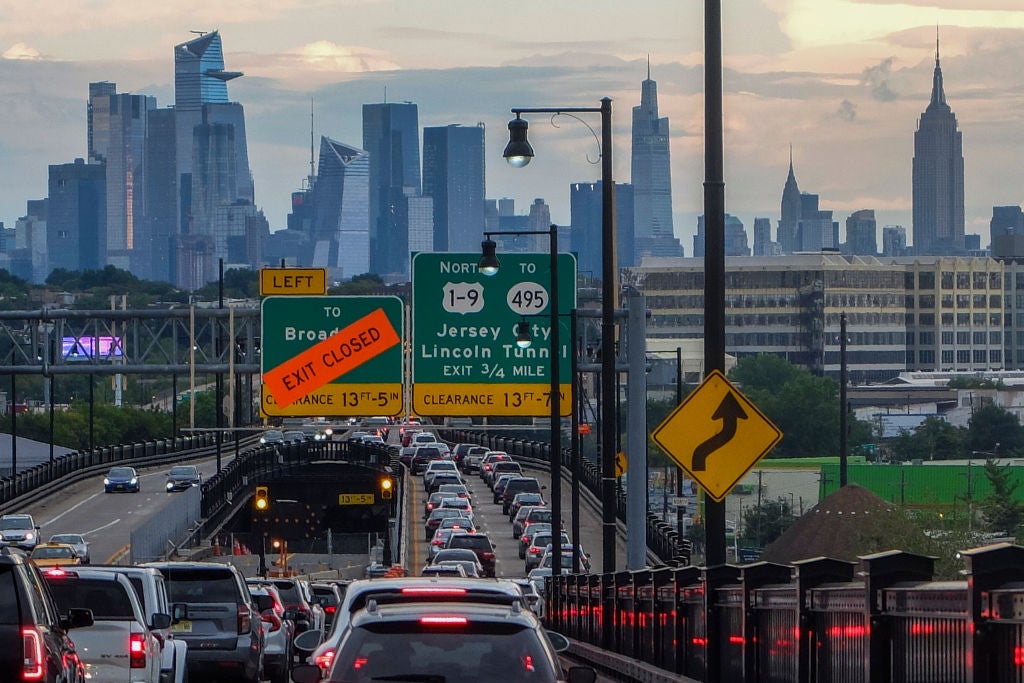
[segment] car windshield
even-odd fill
[[[552,658],[535,631],[515,622],[504,621],[468,622],[455,626],[437,626],[430,624],[428,618],[413,621],[385,622],[352,630],[340,652],[329,680],[338,683],[359,683],[384,680],[436,680],[440,681],[555,682],[560,677],[552,665]]]
[[[195,467],[181,466],[178,467],[173,467],[170,471],[170,476],[194,476],[196,473]]]
[[[108,474],[109,477],[131,477],[135,476],[135,472],[131,468],[123,467],[115,467],[110,470]]]
[[[84,544],[85,542],[83,536],[76,534],[56,534],[51,537],[51,542],[57,543],[80,544]]]
[[[29,529],[33,526],[30,518],[22,516],[15,517],[13,516],[0,519],[0,529]]]

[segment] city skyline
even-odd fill
[[[615,181],[630,182],[630,110],[636,105],[650,54],[651,77],[658,82],[660,114],[670,119],[675,233],[689,251],[701,206],[703,170],[702,7],[655,1],[638,13],[603,0],[590,4],[586,17],[572,15],[570,34],[540,5],[517,8],[517,19],[530,28],[529,39],[503,37],[504,13],[498,8],[447,6],[427,8],[411,2],[314,3],[295,0],[282,3],[238,2],[230,11],[216,4],[186,13],[174,7],[140,8],[121,2],[100,3],[89,15],[74,4],[45,9],[12,7],[0,34],[0,65],[5,75],[0,204],[0,218],[9,227],[25,212],[25,201],[46,196],[46,167],[86,156],[85,113],[89,82],[117,81],[119,91],[156,97],[159,108],[173,103],[173,74],[166,63],[167,47],[188,39],[188,30],[220,30],[231,54],[230,67],[247,73],[232,84],[231,99],[244,104],[257,205],[264,208],[272,229],[284,228],[291,193],[308,173],[309,99],[313,98],[319,135],[354,141],[361,140],[361,104],[385,101],[416,101],[422,127],[483,122],[487,128],[487,197],[512,197],[522,207],[543,196],[557,223],[569,223],[569,184],[597,180],[596,147],[586,128],[565,120],[557,131],[541,118],[533,122],[530,135],[539,156],[527,170],[513,171],[499,163],[511,106],[594,105],[606,94],[614,99]],[[889,223],[911,228],[911,170],[914,130],[931,91],[936,23],[940,29],[946,98],[956,113],[964,141],[966,233],[980,233],[985,247],[993,206],[1020,204],[1023,173],[1013,141],[1024,138],[1019,106],[1024,12],[1011,0],[945,0],[940,7],[829,0],[813,3],[746,0],[724,7],[726,150],[726,210],[741,219],[750,235],[755,215],[776,219],[792,141],[800,182],[813,190],[841,223],[855,210],[875,209],[879,232]]]

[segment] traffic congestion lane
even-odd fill
[[[474,473],[463,473],[462,477],[472,497],[474,514],[478,532],[487,534],[495,547],[495,576],[508,578],[526,576],[525,563],[518,555],[518,540],[513,538],[509,518],[501,513],[501,506],[493,503],[492,490]],[[409,483],[406,499],[406,538],[408,554],[407,569],[416,576],[426,563],[429,543],[424,540],[423,506],[426,499],[421,476],[407,475]],[[579,542],[590,555],[592,571],[600,571],[603,565],[601,520],[588,506],[581,505]],[[562,483],[562,499],[563,521],[566,532],[571,532],[571,487]],[[524,475],[535,477],[541,482],[546,498],[550,489],[550,478],[545,471],[527,470]],[[626,554],[625,540],[616,535],[616,568],[623,568]]]

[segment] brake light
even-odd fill
[[[401,589],[401,593],[407,595],[465,595],[467,591],[463,588],[447,587],[408,587]]]
[[[23,653],[23,664],[22,681],[37,681],[42,680],[45,673],[41,633],[34,627],[24,627],[22,631]]]
[[[494,561],[496,555],[492,552],[482,552],[481,555],[482,559],[489,561]]]
[[[441,545],[443,544],[443,540],[438,538],[436,538],[432,540],[432,545]]]
[[[468,624],[468,619],[464,617],[454,616],[425,616],[420,618],[420,624],[426,626],[464,626]]]
[[[540,548],[536,546],[533,546],[529,548],[529,552],[532,554],[540,554]]]
[[[73,572],[69,572],[57,566],[54,566],[44,572],[47,577],[63,578],[69,576],[74,577],[78,575]]]
[[[329,605],[325,607],[324,606],[325,613],[328,614],[335,614],[337,607],[334,605]]]
[[[314,662],[321,670],[327,672],[331,667],[335,653],[334,649],[328,649],[315,657]]]
[[[134,669],[146,667],[146,644],[144,634],[131,634],[129,644],[130,664],[130,668]]]
[[[251,612],[249,606],[245,604],[239,604],[237,612],[237,631],[238,635],[243,635],[247,633],[251,630]]]

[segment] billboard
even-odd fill
[[[62,337],[61,357],[68,362],[96,360],[108,360],[123,357],[123,341],[122,337],[106,336],[84,336],[80,337]]]

